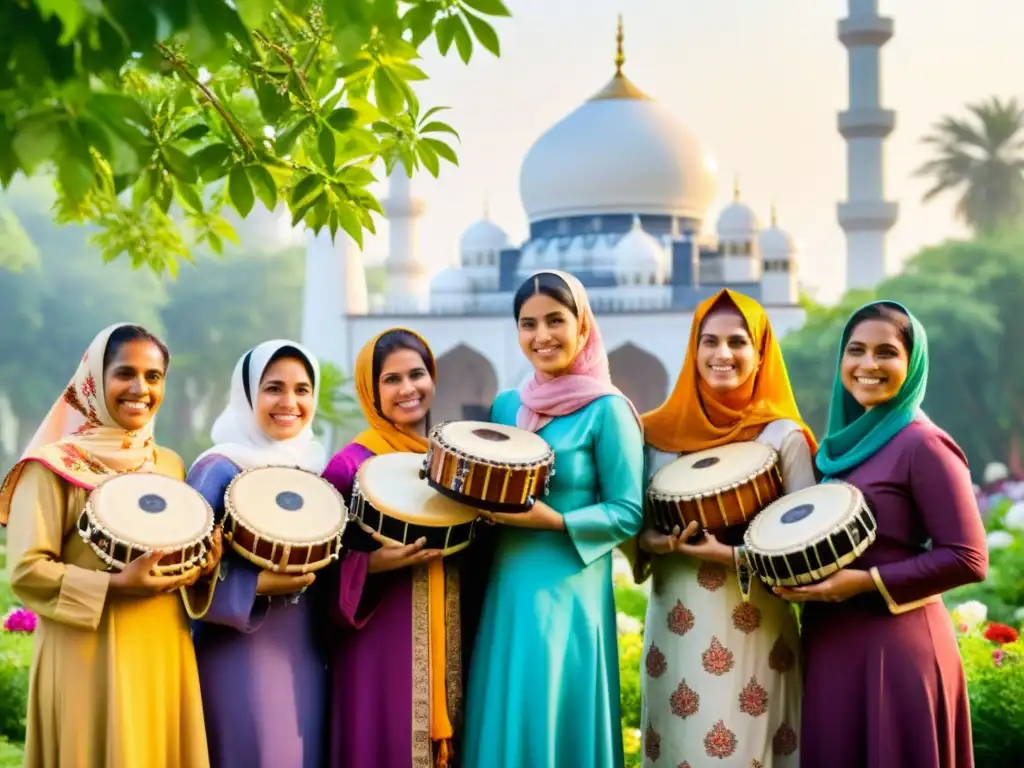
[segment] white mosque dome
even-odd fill
[[[716,191],[717,162],[696,137],[663,106],[646,95],[622,74],[621,27],[615,76],[602,90],[552,127],[533,144],[521,166],[520,195],[530,222],[577,215],[634,214],[670,215],[702,220]]]
[[[773,206],[770,227],[760,232],[758,238],[760,250],[764,261],[788,261],[796,252],[796,245],[792,236],[785,230],[778,226],[775,211]]]
[[[760,222],[754,210],[740,199],[738,184],[734,192],[734,200],[722,210],[717,221],[716,229],[719,240],[726,242],[748,242],[754,239],[761,227]]]
[[[465,229],[460,239],[460,253],[470,253],[492,251],[499,251],[509,245],[509,236],[502,228],[486,217],[475,222]]]
[[[667,274],[667,256],[665,248],[658,240],[643,229],[638,216],[634,216],[633,227],[619,242],[615,249],[615,272],[619,283],[651,283],[651,278],[660,283]]]
[[[470,276],[462,269],[458,267],[449,267],[438,273],[432,280],[430,286],[430,294],[470,294],[473,290],[473,285]]]

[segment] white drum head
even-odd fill
[[[392,453],[372,457],[366,460],[359,469],[358,478],[360,493],[378,511],[405,522],[430,527],[451,526],[470,522],[480,516],[478,510],[440,494],[418,476],[423,464],[423,456],[415,453]]]
[[[765,508],[752,522],[747,532],[751,546],[763,555],[786,554],[819,541],[850,520],[863,501],[860,491],[853,486],[843,483],[827,483],[803,489],[785,496]]]
[[[715,492],[729,487],[735,483],[746,481],[756,474],[768,468],[776,459],[776,451],[769,445],[756,442],[739,442],[688,454],[673,461],[658,470],[651,479],[650,490],[655,494],[670,497],[691,497]]]
[[[213,519],[212,511],[202,495],[182,481],[154,473],[124,473],[108,479],[95,488],[90,497],[90,504],[95,521],[115,538],[148,549],[176,549],[196,542],[212,531]]]
[[[235,478],[228,490],[232,514],[249,528],[264,538],[283,543],[296,544],[317,543],[336,535],[343,525],[347,512],[342,497],[328,481],[310,472],[290,467],[260,467],[243,472]]]
[[[439,425],[437,433],[445,444],[482,461],[501,464],[531,463],[544,461],[550,455],[550,448],[545,440],[534,433],[514,427],[477,421],[458,421]]]

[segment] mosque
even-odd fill
[[[798,301],[797,275],[800,258],[793,237],[781,227],[774,210],[764,223],[735,187],[733,198],[709,227],[708,209],[716,191],[717,169],[713,155],[673,114],[625,76],[621,19],[614,73],[608,83],[538,138],[520,166],[520,195],[529,220],[529,239],[517,246],[488,215],[469,225],[460,238],[460,263],[431,277],[418,249],[417,224],[425,210],[400,166],[390,178],[384,207],[390,231],[386,292],[377,302],[368,297],[361,253],[342,238],[332,244],[326,231],[308,241],[302,341],[320,357],[351,373],[359,347],[379,332],[395,325],[412,326],[429,340],[437,356],[440,386],[434,408],[435,419],[484,418],[497,391],[519,385],[532,370],[519,349],[511,299],[520,282],[541,268],[556,268],[573,273],[586,285],[610,355],[613,380],[642,412],[663,401],[683,359],[694,307],[725,286],[751,296],[764,305],[779,336],[802,325],[805,314]],[[892,113],[878,107],[879,48],[892,34],[892,21],[877,16],[877,0],[850,0],[850,17],[839,23],[840,40],[851,50],[850,109],[839,115],[839,131],[847,138],[850,200],[838,207],[839,222],[848,235],[849,284],[872,284],[884,274],[884,236],[896,219],[895,205],[881,201],[882,142],[892,128]]]

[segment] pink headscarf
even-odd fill
[[[562,279],[569,287],[578,311],[580,345],[569,371],[559,376],[553,376],[536,371],[519,389],[521,406],[517,414],[517,427],[536,433],[555,417],[571,414],[599,398],[608,395],[616,395],[626,399],[640,424],[640,417],[632,403],[611,381],[608,356],[584,286],[571,274],[554,270],[543,270],[534,274],[531,280],[542,274],[552,274]]]

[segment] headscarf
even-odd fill
[[[695,311],[683,366],[671,395],[661,406],[643,415],[646,442],[658,450],[673,453],[689,453],[735,442],[754,440],[768,423],[783,419],[792,420],[800,426],[813,453],[816,444],[811,430],[802,420],[790,384],[780,346],[775,337],[767,314],[758,302],[740,293],[724,289],[699,305]],[[727,393],[718,393],[698,373],[697,359],[702,323],[713,311],[730,304],[738,310],[745,322],[757,355],[757,369],[739,388]]]
[[[299,434],[287,440],[276,440],[266,435],[257,423],[254,406],[265,371],[278,352],[289,347],[297,351],[312,370],[314,409],[321,383],[320,367],[317,358],[302,345],[290,340],[272,340],[261,343],[244,354],[237,363],[232,374],[228,404],[212,426],[211,435],[214,446],[197,458],[196,463],[212,454],[224,456],[244,470],[264,466],[294,466],[320,474],[328,462],[325,449],[315,438],[312,427],[312,418]]]
[[[74,486],[90,491],[105,478],[121,473],[153,469],[157,461],[157,451],[153,438],[155,415],[142,430],[127,431],[115,421],[106,407],[104,383],[104,358],[110,338],[115,331],[128,324],[120,323],[105,328],[91,342],[80,362],[73,378],[43,420],[18,463],[10,471],[0,486],[0,525],[6,525],[9,519],[11,502],[17,482],[28,461],[37,461]]]
[[[353,440],[377,455],[399,452],[427,453],[428,439],[385,418],[379,407],[379,389],[373,363],[375,350],[382,337],[394,331],[406,332],[420,341],[428,357],[423,361],[436,383],[436,362],[430,347],[420,335],[407,328],[391,328],[377,335],[365,344],[356,358],[355,371],[355,386],[358,402],[369,427]],[[430,733],[432,742],[437,742],[437,767],[447,766],[451,757],[453,732],[447,703],[446,668],[445,568],[442,560],[436,559],[428,563],[428,643],[430,702]]]
[[[816,458],[817,467],[827,477],[832,477],[849,471],[866,461],[883,447],[898,433],[922,414],[920,409],[926,393],[929,364],[927,335],[923,326],[905,306],[892,301],[876,301],[865,305],[854,312],[844,329],[840,342],[830,404],[827,435],[823,440]],[[845,388],[842,382],[841,365],[845,347],[854,328],[851,323],[855,315],[867,307],[877,305],[888,306],[906,315],[911,325],[912,345],[909,354],[907,378],[893,398],[866,411]]]
[[[537,371],[523,383],[519,390],[521,405],[517,415],[517,427],[536,433],[555,417],[571,414],[599,398],[608,395],[618,395],[632,404],[620,390],[612,384],[608,356],[584,286],[576,277],[568,273],[554,270],[543,270],[534,274],[530,279],[535,281],[542,274],[556,275],[567,284],[576,305],[578,324],[578,342],[576,354],[568,372],[562,375],[554,376]]]

